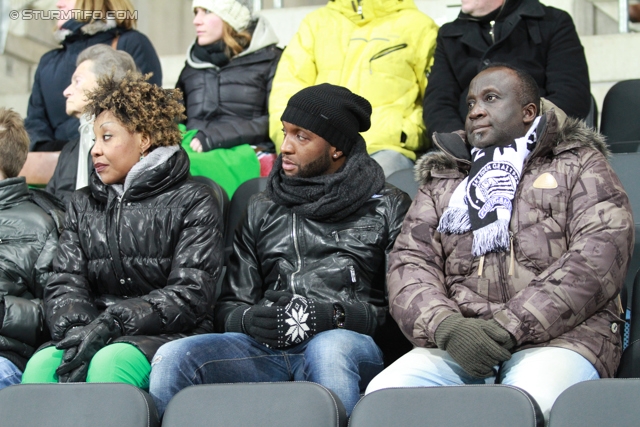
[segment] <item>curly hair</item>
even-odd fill
[[[83,112],[97,117],[105,111],[111,112],[130,133],[140,133],[150,138],[151,147],[179,145],[182,139],[181,133],[178,127],[178,123],[186,118],[183,113],[185,109],[181,102],[183,93],[177,89],[164,89],[146,81],[152,74],[143,75],[136,72],[128,72],[121,81],[117,81],[111,76],[104,76],[98,79],[98,87],[87,94],[88,103]]]

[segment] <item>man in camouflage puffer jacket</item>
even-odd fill
[[[416,167],[422,183],[390,256],[388,279],[390,312],[415,347],[371,382],[366,392],[391,387],[466,384],[496,382],[515,385],[531,393],[546,416],[557,396],[572,384],[587,379],[614,376],[621,354],[619,293],[623,285],[634,240],[634,224],[626,192],[608,162],[604,138],[576,120],[568,119],[561,126],[553,109],[538,117],[540,100],[534,83],[525,73],[504,65],[491,66],[477,75],[469,89],[466,133],[435,134],[433,139],[442,151],[426,154]],[[508,206],[512,214],[506,217],[506,244],[477,256],[472,255],[477,228],[458,234],[437,231],[444,212],[451,206],[454,192],[469,173],[474,183],[474,163],[483,161],[469,149],[492,149],[503,152],[529,133],[535,134],[528,155],[523,161],[519,183],[516,179]],[[477,194],[466,188],[464,202],[470,212]]]

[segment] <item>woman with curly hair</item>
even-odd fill
[[[54,265],[54,271],[44,290],[45,316],[54,344],[40,350],[28,362],[22,382],[125,382],[146,389],[148,385],[151,359],[160,345],[177,338],[212,331],[211,317],[216,283],[221,271],[221,244],[219,207],[210,187],[190,180],[188,156],[180,147],[181,135],[176,124],[184,109],[179,91],[162,89],[145,81],[138,73],[127,75],[120,83],[108,78],[100,80],[98,88],[86,96],[90,100],[85,112],[96,117],[94,127],[96,138],[91,154],[95,170],[88,186],[75,192],[70,201]]]

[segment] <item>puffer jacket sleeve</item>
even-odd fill
[[[547,342],[574,328],[601,310],[617,296],[623,286],[634,241],[634,224],[628,198],[619,180],[602,154],[593,150],[582,149],[578,151],[580,167],[569,197],[566,233],[568,249],[559,259],[542,272],[528,285],[507,302],[503,310],[494,313],[494,318],[516,338],[519,344]]]
[[[306,87],[316,84],[317,72],[314,54],[316,29],[311,23],[310,19],[306,17],[302,21],[298,30],[283,52],[277,67],[269,100],[269,136],[274,143],[278,152],[283,141],[282,123],[280,119],[291,96]]]
[[[44,292],[45,320],[50,329],[52,338],[57,341],[63,338],[65,334],[72,326],[88,324],[98,315],[98,311],[94,304],[94,300],[88,280],[87,259],[81,246],[78,231],[78,206],[81,195],[75,193],[67,209],[64,224],[64,230],[60,236],[58,249],[53,262],[53,273],[47,282]]]
[[[421,33],[411,38],[416,42],[415,55],[411,64],[419,90],[419,94],[412,109],[411,113],[403,117],[400,139],[404,149],[412,151],[420,151],[428,148],[426,144],[425,126],[423,118],[423,102],[428,81],[428,75],[433,65],[438,29],[437,25],[430,19],[420,21],[420,24],[406,30],[414,32],[419,28]],[[388,125],[384,126],[384,120],[376,118],[388,113],[385,106],[377,111],[374,105],[371,123],[371,127],[367,132],[366,140],[369,144],[374,143],[383,136]]]
[[[171,270],[165,287],[153,291],[143,297],[127,299],[108,308],[109,312],[118,318],[126,335],[155,335],[169,333],[189,332],[196,328],[205,317],[212,314],[215,296],[215,287],[222,269],[222,239],[219,229],[220,209],[211,188],[198,186],[196,191],[184,190],[190,202],[185,208],[180,235],[174,251]]]
[[[434,198],[431,186],[428,184],[421,187],[406,216],[399,236],[389,257],[388,287],[390,312],[404,334],[414,345],[422,347],[435,347],[435,331],[443,319],[459,311],[457,304],[448,298],[444,274],[444,254],[437,228],[439,220],[436,213]]]
[[[243,307],[256,304],[262,299],[264,291],[260,265],[257,255],[254,226],[251,220],[262,217],[255,213],[255,196],[250,200],[244,217],[241,224],[235,232],[233,244],[233,252],[230,258],[227,273],[224,280],[220,296],[215,308],[215,327],[218,332],[232,331],[238,329],[232,325],[239,324],[239,307]]]
[[[231,148],[243,144],[257,144],[269,141],[269,124],[268,105],[264,105],[262,111],[265,113],[260,116],[249,119],[238,116],[225,115],[220,119],[214,121],[210,121],[195,119],[190,119],[190,127],[200,130],[206,135],[206,140],[201,142],[206,151],[221,148]],[[266,85],[265,89],[266,93],[265,99],[268,100],[277,66],[280,55],[278,48],[278,54],[272,61],[268,69],[266,77]]]

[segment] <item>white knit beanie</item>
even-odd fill
[[[192,7],[194,9],[199,7],[213,12],[226,22],[238,32],[247,28],[252,20],[253,0],[193,0]]]

